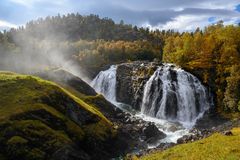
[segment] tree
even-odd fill
[[[231,67],[231,73],[230,77],[227,78],[227,86],[226,91],[224,95],[224,102],[225,108],[226,110],[230,110],[234,112],[238,111],[240,112],[239,108],[240,96],[240,65],[235,65]]]

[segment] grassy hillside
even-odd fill
[[[214,134],[211,136],[205,139],[197,141],[192,143],[179,145],[169,149],[162,152],[158,152],[152,153],[141,158],[139,159],[146,160],[187,160],[236,160],[240,159],[240,128],[235,128],[232,130],[233,134],[232,136],[226,136],[219,133]]]
[[[103,158],[108,153],[100,153],[105,151],[104,150],[102,143],[112,137],[114,134],[112,127],[112,123],[99,111],[73,95],[64,89],[51,82],[43,80],[39,78],[7,72],[0,72],[0,158],[3,159],[57,159],[67,157],[74,157],[78,159],[87,159],[92,158],[94,155],[101,154]]]
[[[109,102],[101,95],[96,93],[95,90],[84,81],[80,78],[63,69],[52,69],[54,70],[49,70],[38,73],[36,75],[44,79],[49,80],[56,83],[63,88],[67,90],[72,94],[85,102],[93,107],[97,110],[98,110],[108,118],[108,119],[115,118],[117,113],[118,113],[115,109],[117,108],[114,106]]]

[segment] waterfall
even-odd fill
[[[136,114],[136,112],[131,109],[131,105],[126,107],[124,103],[116,102],[116,92],[117,85],[116,81],[117,73],[117,66],[111,66],[108,70],[102,71],[97,75],[91,83],[91,86],[99,93],[103,94],[105,97],[107,99],[118,107],[125,111],[129,111],[138,117],[146,121],[154,122],[159,130],[163,131],[168,137],[158,142],[172,142],[176,143],[177,139],[189,133],[189,129],[195,125],[197,119],[201,118],[205,111],[209,109],[210,105],[207,91],[205,88],[197,78],[191,74],[171,64],[163,64],[158,67],[154,73],[146,82],[143,87],[143,94],[140,98],[142,101],[140,108],[141,108],[141,112]]]
[[[144,87],[141,108],[141,114],[146,116],[168,121],[181,123],[184,127],[189,128],[193,126],[198,118],[200,118],[206,110],[208,110],[210,106],[208,98],[207,90],[205,88],[197,78],[191,74],[171,64],[162,64],[147,81]],[[108,100],[117,105],[121,103],[116,103],[116,72],[117,66],[111,66],[108,70],[102,71],[97,75],[91,83],[91,86],[99,93],[103,94]]]
[[[116,100],[116,66],[112,65],[109,70],[102,71],[97,75],[91,83],[90,85],[99,93],[103,94],[105,97],[107,99],[112,102],[115,102]]]
[[[210,105],[208,101],[208,97],[206,89],[196,77],[185,71],[170,64],[165,64],[160,66],[150,78],[145,85],[144,90],[142,101],[141,112],[146,115],[160,119],[164,119],[172,121],[176,121],[181,123],[186,126],[187,125],[191,126],[195,124],[196,120],[203,115],[204,112],[208,109]]]

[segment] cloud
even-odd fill
[[[182,30],[191,28],[195,28],[199,26],[208,25],[218,20],[223,20],[228,22],[225,24],[240,22],[239,0],[202,0],[200,1],[186,0],[123,0],[119,1],[115,0],[77,0],[60,0],[56,1],[42,0],[4,0],[0,2],[0,19],[1,19],[18,24],[23,24],[30,20],[50,15],[65,14],[67,13],[78,12],[85,15],[90,14],[97,14],[101,17],[107,17],[111,18],[117,22],[123,20],[127,23],[140,26],[148,26],[152,28],[165,28],[170,27],[167,29],[180,28],[174,26],[183,26]],[[208,20],[212,18],[210,17],[215,17],[213,22]],[[12,2],[7,6],[7,2]],[[22,16],[19,16],[20,12]],[[183,23],[181,25],[177,23]]]
[[[68,3],[68,0],[60,0],[56,1],[42,0],[9,0],[12,2],[17,4],[22,5],[26,7],[31,8],[38,4],[43,4],[45,3],[47,5],[53,5],[60,6],[65,4]]]
[[[173,20],[166,23],[162,25],[152,27],[154,29],[158,28],[164,30],[172,29],[180,31],[190,31],[196,29],[196,25],[197,26],[201,28],[202,28],[207,25],[208,25],[208,21],[206,21],[208,18],[208,16],[204,16],[188,15],[182,15],[175,17]]]
[[[105,0],[103,4],[97,3],[91,6],[91,8],[84,13],[88,14],[93,13],[98,14],[102,17],[109,17],[113,19],[118,22],[122,19],[127,23],[140,26],[153,28],[166,29],[171,29],[180,28],[173,26],[178,22],[183,24],[176,26],[183,26],[182,31],[193,29],[200,27],[202,28],[207,25],[214,23],[209,21],[209,18],[215,17],[215,21],[222,20],[234,23],[238,22],[240,19],[240,12],[236,11],[236,7],[240,0],[233,0],[230,2],[227,0],[206,0],[198,1],[186,0],[182,1],[176,0],[167,0],[163,1],[153,0],[148,0],[147,2],[143,0],[131,0],[111,1]],[[224,24],[229,24],[228,22]]]
[[[12,28],[16,28],[19,27],[15,24],[13,24],[3,20],[0,20],[0,30],[8,29]]]
[[[147,0],[149,1],[143,0],[130,0],[132,1],[126,0],[123,0],[119,1],[113,1],[113,5],[114,4],[117,6],[123,6],[126,8],[132,9],[135,10],[161,10],[168,9],[179,10],[179,8],[195,8],[222,9],[234,9],[237,3],[238,4],[239,4],[239,0],[230,0],[232,1],[226,0],[198,0],[200,1],[194,0]]]
[[[240,13],[234,10],[222,9],[195,8],[180,8],[176,9],[148,10],[140,10],[142,11],[129,9],[122,7],[117,7],[109,5],[111,6],[105,5],[104,7],[92,8],[88,13],[94,12],[104,17],[109,15],[118,22],[122,19],[126,22],[129,23],[140,26],[147,27],[154,29],[158,28],[159,29],[176,29],[180,31],[193,30],[198,27],[202,28],[207,25],[213,23],[213,21],[210,22],[208,18],[215,17],[215,21],[221,20],[228,21],[234,23],[240,18]]]
[[[31,6],[34,1],[32,0],[10,0],[11,2],[21,5],[28,7],[32,7]]]
[[[164,20],[163,22],[159,19],[158,19],[153,23],[150,21],[143,23],[142,26],[147,27],[151,29],[156,29],[165,30],[172,29],[180,31],[192,31],[196,29],[198,27],[203,28],[208,25],[214,23],[218,21],[223,20],[225,25],[233,24],[237,23],[240,19],[240,14],[236,12],[231,10],[217,9],[204,9],[190,8],[186,8],[186,9],[179,11],[172,11],[170,15],[171,15],[172,19],[166,22]],[[155,23],[160,22],[157,24]]]

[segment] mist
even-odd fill
[[[45,33],[51,35],[42,39],[36,38],[32,34],[23,29],[19,30],[13,34],[11,34],[11,39],[12,43],[0,46],[0,52],[1,56],[0,63],[0,70],[11,71],[24,74],[35,74],[39,72],[56,69],[62,69],[67,71],[79,77],[88,83],[90,81],[84,72],[82,67],[80,67],[79,63],[74,57],[74,55],[77,55],[77,51],[73,51],[70,47],[71,45],[67,37],[64,33],[57,33],[54,28],[48,28],[49,33]],[[35,29],[34,32],[40,34],[44,31]]]

